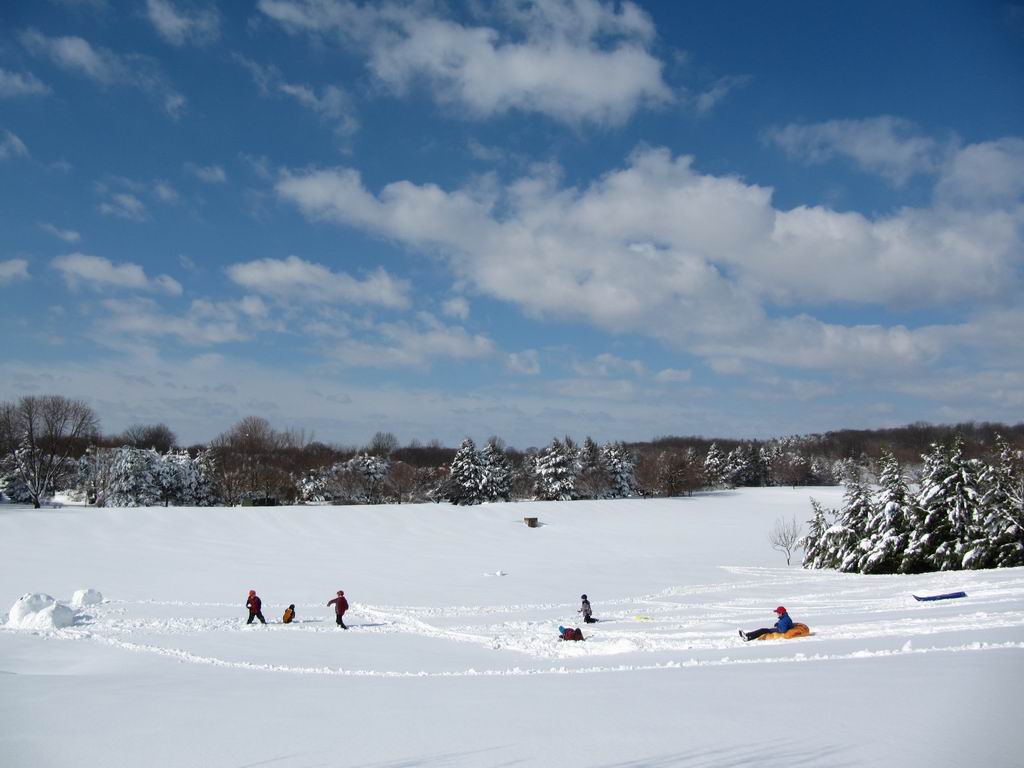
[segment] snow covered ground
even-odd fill
[[[769,548],[766,536],[777,516],[810,517],[809,495],[837,505],[841,489],[747,489],[672,500],[507,504],[458,509],[446,505],[203,509],[26,509],[0,505],[0,611],[7,611],[23,593],[41,592],[68,602],[77,589],[98,588],[105,602],[83,606],[69,629],[39,630],[0,627],[0,762],[5,766],[494,766],[521,765],[639,766],[1020,766],[1024,752],[1018,697],[1024,674],[1024,569],[899,577],[806,572]],[[736,629],[768,625],[779,603],[813,630],[807,639],[743,644]],[[586,643],[562,643],[555,638],[559,624],[577,626],[580,593],[588,592],[601,623],[585,628]],[[352,603],[348,632],[336,629],[326,602],[341,587]],[[243,604],[249,588],[259,591],[270,626],[246,626]],[[968,599],[918,604],[910,595],[962,590]],[[298,623],[278,623],[287,604],[296,603]],[[541,518],[536,530],[522,524],[525,515]]]

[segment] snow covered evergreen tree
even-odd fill
[[[125,446],[117,450],[111,468],[111,476],[107,502],[108,506],[127,507],[154,506],[158,504],[160,499],[159,487],[155,477],[155,468],[153,458],[155,452]]]
[[[804,552],[803,567],[816,569],[833,568],[837,565],[827,547],[826,534],[834,523],[820,502],[812,498],[811,502],[813,515],[808,525],[808,532],[802,542]]]
[[[536,483],[535,492],[538,500],[571,500],[577,498],[577,490],[576,486],[579,470],[578,450],[572,440],[567,437],[564,442],[555,438],[549,446],[535,458]]]
[[[485,485],[485,475],[482,460],[473,440],[469,437],[465,438],[452,461],[448,477],[444,483],[442,497],[452,503],[459,505],[475,505],[487,500]]]
[[[512,471],[507,458],[504,453],[493,440],[488,442],[479,455],[479,459],[482,472],[482,500],[493,502],[510,500],[512,484]]]
[[[867,525],[875,514],[870,491],[858,473],[852,473],[845,481],[844,503],[837,522],[826,534],[826,545],[830,551],[830,557],[840,570],[847,572],[857,572],[861,558],[865,553]]]
[[[329,468],[319,468],[311,470],[305,473],[297,484],[300,500],[305,503],[312,504],[322,504],[330,502],[332,498],[330,483],[333,467]]]
[[[963,560],[963,568],[1010,567],[1024,565],[1024,453],[1014,450],[1001,436],[996,439],[996,454],[990,463],[981,470],[979,477],[980,500],[976,523],[973,527]]]
[[[604,454],[597,444],[588,436],[584,441],[580,454],[580,468],[577,486],[578,498],[599,499],[608,497],[611,489],[611,478],[605,460]]]
[[[622,443],[609,443],[602,445],[603,462],[607,469],[609,480],[608,498],[630,498],[637,495],[635,473],[635,465],[629,452]]]
[[[216,454],[214,450],[209,448],[200,452],[192,459],[191,468],[185,487],[184,494],[188,504],[195,506],[214,506],[220,504],[222,500],[218,491],[216,467]]]
[[[184,463],[172,452],[162,455],[150,448],[149,462],[152,467],[154,481],[157,491],[157,500],[166,507],[171,503],[180,504],[183,495],[185,474],[190,465],[186,452]]]
[[[900,464],[892,453],[885,451],[880,459],[879,476],[880,489],[877,493],[871,516],[867,522],[863,552],[857,569],[863,573],[898,573],[909,536],[911,508],[910,494]]]
[[[703,463],[705,481],[710,488],[715,488],[719,487],[724,483],[726,473],[727,459],[716,443],[712,443],[709,447]]]

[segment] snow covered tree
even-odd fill
[[[23,397],[14,404],[4,403],[0,411],[3,432],[17,443],[10,468],[17,474],[21,485],[25,488],[34,507],[40,508],[40,498],[59,489],[62,483],[66,482],[77,467],[76,456],[80,455],[97,431],[97,418],[91,407],[83,402],[53,395]]]
[[[837,566],[827,547],[826,534],[833,525],[833,521],[819,501],[812,498],[811,502],[813,515],[808,525],[808,533],[803,539],[802,544],[804,551],[803,567],[816,569],[831,568]]]
[[[298,482],[299,499],[303,502],[309,504],[323,504],[333,500],[330,490],[331,468],[318,468],[306,472]]]
[[[346,463],[347,468],[357,483],[359,500],[371,504],[380,503],[385,486],[388,473],[389,460],[381,456],[363,453],[354,457]]]
[[[910,530],[911,500],[902,468],[893,454],[887,451],[881,455],[879,471],[879,490],[876,495],[873,510],[866,526],[863,552],[858,567],[859,572],[877,574],[898,572],[908,540]]]
[[[857,473],[852,473],[845,481],[844,503],[837,522],[826,534],[826,545],[831,551],[831,559],[838,564],[837,567],[844,572],[857,572],[860,560],[864,553],[865,538],[868,522],[875,515],[870,490]]]
[[[536,457],[535,462],[536,481],[535,492],[538,500],[571,500],[577,498],[577,489],[576,485],[579,471],[578,449],[568,436],[564,442],[555,438],[549,446]]]
[[[704,460],[703,468],[705,481],[708,487],[713,488],[720,487],[725,481],[727,463],[727,458],[718,447],[716,443],[712,443],[709,448]]]
[[[926,456],[920,491],[917,496],[914,520],[915,524],[904,559],[903,572],[958,569],[962,567],[965,548],[980,503],[976,463],[963,456],[963,442],[958,437],[949,450],[936,444]]]
[[[182,496],[186,470],[190,463],[186,452],[184,463],[173,453],[169,452],[162,455],[154,450],[150,450],[150,461],[153,468],[153,476],[157,491],[157,498],[166,508],[171,502],[180,505]]]
[[[595,442],[588,436],[584,442],[580,454],[580,469],[577,488],[579,498],[598,499],[607,498],[610,491],[611,481],[604,454]]]
[[[136,507],[157,505],[160,499],[159,487],[155,477],[155,468],[153,458],[156,453],[125,446],[117,450],[112,464],[110,485],[107,504],[116,507]]]
[[[1024,452],[1015,450],[1001,437],[996,438],[996,453],[990,463],[981,470],[978,483],[981,496],[978,512],[963,559],[963,568],[1008,567],[1024,565]]]
[[[504,453],[493,440],[488,442],[479,455],[479,459],[482,473],[482,499],[491,502],[502,501],[509,502],[511,497],[512,477],[511,467]]]
[[[214,450],[208,448],[198,453],[191,461],[191,470],[186,476],[183,493],[183,504],[194,506],[214,506],[220,504],[221,500],[216,481],[217,476],[216,455]]]
[[[475,505],[487,500],[485,488],[485,473],[481,457],[472,439],[467,437],[463,441],[452,461],[448,477],[443,486],[442,498],[456,505]]]
[[[602,445],[602,459],[609,475],[609,485],[608,498],[630,498],[637,495],[636,483],[632,458],[622,443],[609,443]]]

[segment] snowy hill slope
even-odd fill
[[[107,601],[82,609],[75,626],[43,633],[0,627],[0,754],[5,765],[76,766],[550,765],[570,760],[579,765],[960,765],[981,760],[986,766],[1017,765],[1024,743],[1014,705],[1024,665],[1024,569],[902,576],[860,576],[789,568],[767,542],[767,531],[779,515],[809,517],[809,494],[836,505],[839,489],[749,489],[668,500],[446,506],[30,510],[0,507],[0,610],[26,592],[46,592],[64,600],[84,586],[101,589]],[[815,634],[800,640],[743,644],[735,630],[768,625],[779,603]],[[578,625],[578,594],[588,592],[601,623],[584,628],[586,643],[562,643],[555,638],[558,625]],[[326,602],[341,587],[350,599],[349,632],[336,629]],[[269,626],[245,626],[244,598],[250,587],[260,592]],[[967,590],[967,600],[917,604],[910,595]],[[298,623],[278,623],[287,604],[296,603]],[[530,530],[521,521],[538,515],[544,526]]]

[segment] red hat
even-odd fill
[[[786,608],[782,606],[778,606],[775,610],[775,613],[779,614],[786,613]]]

